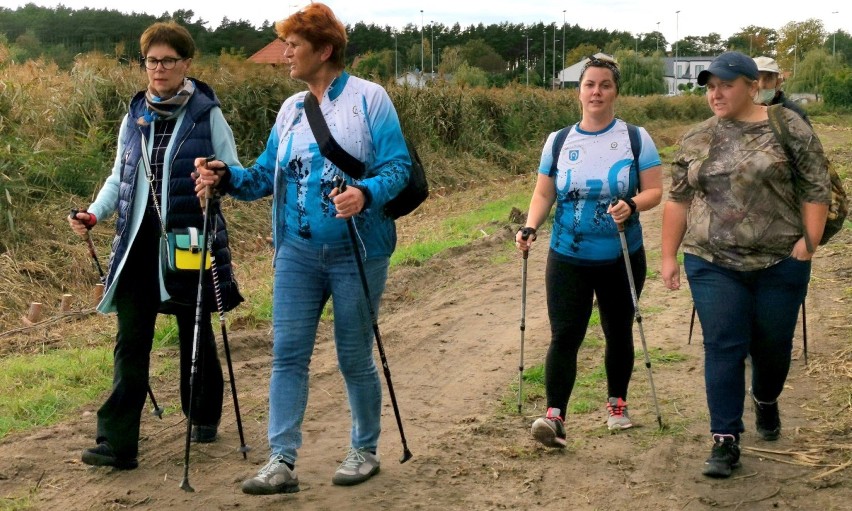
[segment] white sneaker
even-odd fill
[[[379,456],[366,449],[358,449],[350,447],[346,457],[336,471],[332,479],[333,484],[337,485],[346,486],[355,485],[364,482],[380,471],[380,463]]]
[[[243,482],[241,487],[243,492],[247,494],[258,495],[266,495],[282,493],[294,493],[299,491],[299,485],[298,476],[285,463],[282,456],[278,455],[271,458],[267,464],[262,468],[255,477],[248,479]]]

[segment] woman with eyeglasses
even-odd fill
[[[534,421],[531,430],[533,437],[547,447],[562,448],[566,446],[565,422],[569,399],[576,379],[578,351],[585,336],[596,296],[606,345],[604,362],[607,376],[608,396],[606,402],[608,430],[619,430],[632,427],[627,404],[627,393],[634,362],[633,327],[634,309],[617,224],[623,224],[637,293],[641,293],[645,278],[646,262],[639,213],[659,205],[662,193],[661,162],[653,141],[643,128],[636,128],[615,117],[614,111],[620,85],[620,73],[616,62],[607,58],[592,57],[584,66],[579,81],[579,100],[583,115],[579,122],[549,135],[543,149],[536,182],[525,226],[515,235],[519,250],[528,252],[536,239],[536,231],[546,219],[554,203],[556,207],[545,276],[548,312],[551,328],[551,341],[545,360],[545,378],[547,409],[545,416]]]
[[[187,76],[195,50],[194,40],[185,28],[173,22],[157,22],[146,29],[139,40],[149,86],[134,96],[119,129],[118,147],[112,171],[90,207],[68,217],[72,230],[83,238],[100,221],[117,212],[116,227],[102,301],[98,306],[100,313],[116,312],[118,325],[114,355],[113,391],[97,413],[96,446],[83,451],[82,461],[88,465],[136,469],[141,415],[149,385],[149,362],[158,312],[175,315],[180,347],[180,388],[183,413],[189,414],[189,386],[198,284],[198,271],[178,273],[168,270],[161,244],[165,231],[193,228],[202,233],[203,211],[195,192],[194,161],[197,156],[213,156],[232,165],[239,164],[233,134],[222,113],[216,95],[207,84]],[[223,377],[209,316],[216,306],[212,280],[208,271],[204,291],[205,312],[199,326],[198,371],[192,391],[192,441],[214,442],[221,415],[223,396]],[[219,291],[226,311],[243,301],[232,274],[225,221],[218,207],[212,207],[209,233],[212,237]]]

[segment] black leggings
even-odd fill
[[[605,364],[609,397],[620,397],[626,401],[628,387],[634,363],[634,354],[632,329],[634,310],[623,258],[613,263],[595,266],[577,265],[569,262],[551,250],[548,258],[546,272],[546,285],[548,309],[552,336],[545,363],[545,382],[548,408],[558,408],[563,418],[576,379],[578,351],[585,336],[592,310],[593,296],[597,296],[601,325],[606,339]],[[637,294],[641,293],[645,281],[646,263],[644,247],[630,255],[632,271],[637,289]]]

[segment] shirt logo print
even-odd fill
[[[570,150],[568,154],[569,161],[577,161],[579,158],[579,150]]]

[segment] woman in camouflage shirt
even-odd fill
[[[666,286],[675,291],[680,285],[677,250],[683,242],[684,266],[704,334],[706,388],[714,446],[702,472],[709,477],[728,477],[739,464],[739,437],[744,428],[742,417],[745,397],[745,358],[750,355],[752,368],[751,393],[756,417],[756,429],[762,440],[777,440],[781,427],[777,402],[789,370],[797,313],[806,293],[813,253],[808,252],[805,235],[817,246],[823,232],[830,195],[829,176],[821,144],[811,128],[795,112],[783,110],[791,135],[788,150],[797,157],[794,164],[768,124],[767,107],[752,103],[758,89],[758,70],[753,60],[740,52],[725,52],[698,76],[698,83],[707,87],[706,96],[714,116],[691,129],[683,138],[672,169],[672,183],[663,218],[662,275]]]

